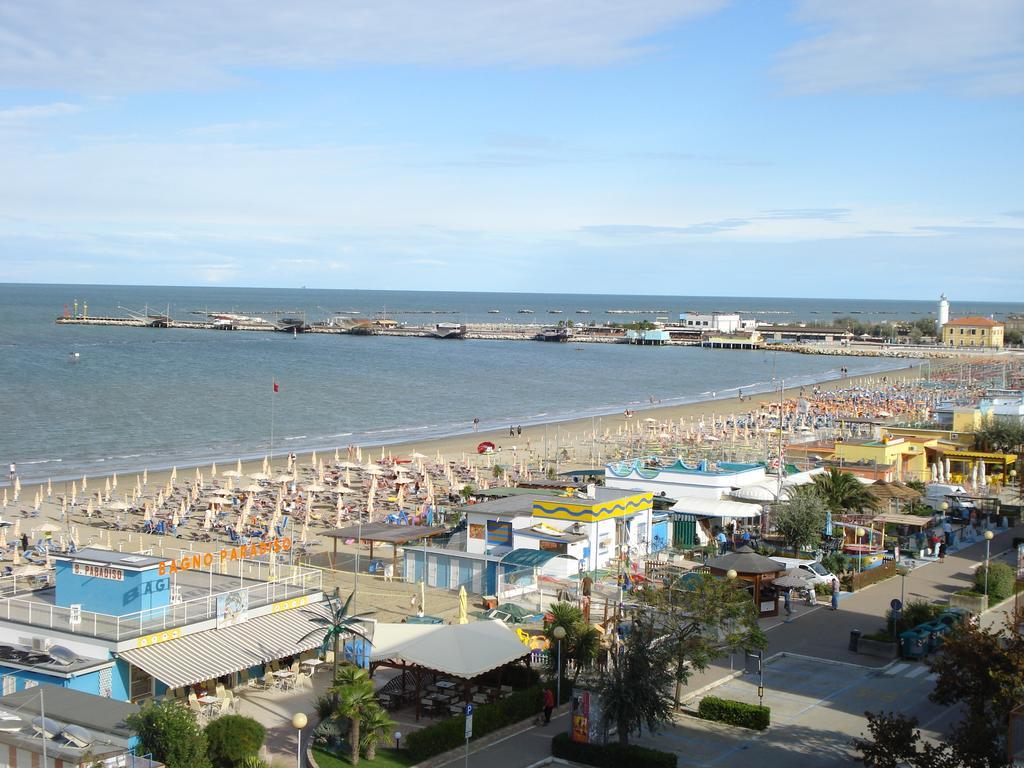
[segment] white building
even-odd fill
[[[739,488],[766,482],[765,466],[759,464],[719,463],[700,462],[694,465],[688,465],[681,460],[665,465],[656,465],[642,459],[606,464],[605,471],[605,484],[607,488],[639,492],[645,492],[674,499],[693,497],[721,500]]]
[[[744,320],[739,314],[714,312],[709,314],[692,312],[684,312],[679,315],[680,327],[695,331],[706,331],[720,333],[735,333],[742,330],[753,330],[756,326],[756,320]]]

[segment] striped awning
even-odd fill
[[[323,632],[310,633],[322,627],[311,619],[317,616],[330,616],[326,601],[314,604],[257,617],[233,626],[209,630],[148,646],[119,652],[118,656],[171,688],[194,684],[319,647],[323,639]]]

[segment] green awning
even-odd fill
[[[500,561],[502,565],[513,565],[525,567],[540,567],[547,563],[552,558],[559,556],[557,552],[519,548],[513,550],[504,556]]]

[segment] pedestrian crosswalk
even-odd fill
[[[929,669],[924,663],[914,663],[898,662],[883,670],[882,674],[886,676],[910,678],[922,678],[928,681],[933,682],[938,679],[938,675],[934,673],[929,673]]]

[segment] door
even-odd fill
[[[450,558],[446,556],[439,556],[434,558],[435,568],[434,583],[438,588],[447,589],[450,587],[450,574],[451,570],[450,563]]]

